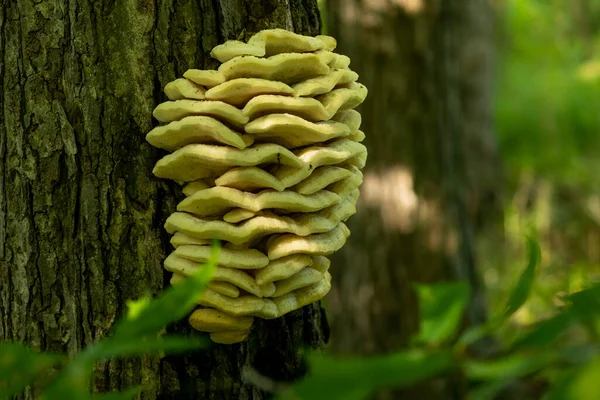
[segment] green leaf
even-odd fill
[[[509,384],[514,380],[496,380],[491,382],[487,382],[478,386],[474,389],[469,392],[468,400],[486,400],[495,399],[498,394]]]
[[[213,252],[208,263],[200,268],[193,274],[176,286],[167,288],[155,299],[151,301],[145,298],[130,303],[129,311],[127,317],[118,322],[114,332],[114,338],[136,338],[157,332],[165,326],[182,318],[190,312],[197,304],[197,300],[211,280],[214,273],[219,254],[220,248],[216,240],[213,244]]]
[[[90,389],[92,372],[94,364],[85,359],[80,358],[72,361],[48,387],[42,396],[42,400],[52,400],[56,399],[67,400],[90,400]]]
[[[163,352],[171,354],[180,353],[207,347],[210,342],[204,338],[171,335],[160,337],[144,337],[136,339],[126,338],[121,339],[117,337],[108,339],[88,348],[82,356],[88,357],[95,361],[106,358],[111,358],[158,354]]]
[[[544,352],[540,354],[513,354],[500,359],[487,361],[471,360],[464,361],[464,372],[467,377],[472,380],[504,380],[523,377],[539,370],[560,358],[557,354]]]
[[[357,358],[340,358],[319,354],[312,354],[309,358],[309,376],[291,388],[291,392],[285,393],[283,398],[313,400],[359,400],[365,398],[374,390],[384,388],[396,388],[405,387],[448,371],[453,367],[454,361],[451,352],[445,351],[430,353],[420,350],[411,350],[377,357]]]
[[[600,399],[600,385],[597,383],[600,376],[600,359],[597,359],[584,366],[576,369],[569,369],[550,389],[544,397],[544,400],[570,400],[593,399]]]
[[[204,347],[208,344],[207,340],[203,339],[171,335],[160,337],[155,335],[154,337],[142,337],[137,339],[129,338],[109,338],[88,347],[74,360],[67,367],[50,386],[45,394],[47,399],[62,399],[69,400],[88,399],[91,374],[95,362],[101,359],[155,354],[164,352],[172,354],[184,352]],[[109,393],[105,395],[108,399],[112,396],[125,396],[116,398],[132,398],[142,388],[133,388],[123,393]]]
[[[459,327],[465,307],[466,307],[470,297],[470,286],[465,282],[454,282],[452,283],[441,283],[430,285],[415,285],[416,292],[418,297],[420,316],[420,329],[419,333],[415,339],[417,342],[435,345],[439,344],[445,341],[455,334]]]
[[[595,285],[589,288],[573,294],[567,297],[567,299],[571,304],[571,310],[582,322],[592,330],[598,338],[600,335],[600,285]]]
[[[567,309],[552,317],[539,322],[533,326],[529,332],[518,337],[512,348],[535,347],[546,347],[551,345],[565,332],[571,327],[576,320],[574,314]]]
[[[48,372],[51,368],[59,363],[66,361],[65,357],[48,353],[42,353],[34,352],[26,346],[21,344],[10,342],[2,342],[0,345],[0,398],[7,398],[19,393],[34,382],[39,377],[43,374]]]
[[[528,258],[528,263],[525,269],[521,275],[517,284],[510,295],[504,314],[505,318],[509,317],[513,314],[525,303],[529,296],[535,279],[536,270],[541,260],[541,254],[540,249],[536,241],[531,238],[527,238]]]
[[[131,388],[121,392],[116,392],[104,393],[96,395],[91,398],[94,400],[130,400],[134,399],[137,395],[141,394],[144,388],[142,385],[137,387]]]

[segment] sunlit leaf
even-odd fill
[[[497,380],[485,383],[478,386],[474,389],[469,392],[468,400],[488,400],[493,399],[508,385],[514,381],[511,379],[505,379],[501,380]]]
[[[541,258],[541,254],[539,246],[536,241],[531,238],[527,238],[528,259],[528,263],[525,269],[522,273],[517,284],[513,290],[509,298],[504,315],[508,317],[515,313],[526,301],[530,294],[535,278],[536,270]]]
[[[573,314],[568,310],[566,310],[550,318],[543,320],[536,324],[525,334],[520,336],[516,341],[513,347],[517,348],[522,347],[544,347],[549,346],[555,342],[561,335],[569,329],[576,320]]]
[[[145,308],[146,309],[152,300],[150,296],[145,296],[141,298],[136,300],[126,300],[127,310],[127,319],[134,319],[138,318]]]
[[[174,287],[167,288],[155,299],[150,302],[145,299],[132,303],[128,316],[117,323],[114,333],[114,337],[123,338],[136,338],[150,334],[155,333],[163,327],[184,317],[196,306],[198,297],[210,282],[214,273],[220,250],[218,242],[214,241],[212,254],[210,260],[193,274]]]
[[[468,360],[464,362],[464,372],[467,377],[472,380],[488,380],[511,379],[525,376],[537,371],[546,366],[559,359],[559,356],[553,353],[545,352],[537,354],[514,354],[495,360]]]
[[[567,370],[563,377],[556,382],[544,396],[544,400],[571,400],[594,399],[600,399],[600,386],[599,382],[600,372],[600,359],[597,359],[580,368]]]
[[[317,354],[311,355],[309,359],[309,376],[290,389],[293,393],[283,394],[280,399],[291,398],[310,400],[357,400],[365,398],[368,394],[377,389],[384,388],[399,388],[408,386],[443,373],[451,369],[453,365],[453,355],[448,351],[430,353],[419,350],[411,350],[403,352],[376,357],[360,358],[340,358]]]
[[[144,337],[136,339],[130,338],[111,338],[87,349],[82,356],[90,357],[94,360],[109,358],[126,357],[142,355],[151,355],[163,352],[173,354],[204,348],[209,345],[209,341],[204,338],[181,336],[171,335],[159,337],[156,336],[152,337]]]
[[[420,318],[420,328],[419,333],[415,339],[418,342],[430,344],[440,344],[456,333],[460,324],[464,310],[470,298],[470,286],[465,282],[454,282],[452,283],[441,283],[430,285],[415,285],[416,292],[418,297]]]
[[[571,309],[574,314],[595,333],[596,336],[600,336],[600,285],[596,285],[568,296],[567,299],[571,304]]]
[[[65,357],[47,353],[34,352],[26,346],[21,344],[10,342],[2,342],[0,345],[0,398],[7,398],[22,391],[44,373],[48,372],[51,368],[57,364],[65,361]]]
[[[90,397],[90,385],[93,367],[93,363],[86,359],[79,358],[78,360],[72,361],[48,387],[42,396],[42,400],[53,400],[57,399],[66,400],[88,400]]]

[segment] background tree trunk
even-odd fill
[[[150,111],[166,98],[161,89],[189,68],[216,68],[217,62],[208,56],[211,48],[227,39],[246,38],[261,29],[279,27],[314,36],[321,30],[316,1],[294,0],[155,1],[135,0],[89,2],[84,0],[1,0],[0,21],[0,340],[21,341],[41,350],[75,354],[83,347],[107,334],[123,310],[125,300],[159,292],[168,281],[161,264],[170,249],[163,223],[181,197],[178,186],[153,177],[150,170],[162,154],[144,141],[145,134],[154,126]],[[95,389],[102,392],[138,384],[150,385],[143,398],[262,399],[266,395],[241,377],[245,366],[278,380],[288,380],[302,373],[300,354],[303,346],[320,347],[327,341],[328,329],[318,303],[277,320],[257,322],[246,344],[219,347],[183,357],[133,359],[121,362],[105,362],[96,367]],[[173,329],[188,330],[187,324],[181,323]],[[37,394],[30,390],[23,397],[32,398]]]
[[[476,296],[468,316],[470,324],[484,319],[484,302],[476,272],[476,235],[502,213],[498,199],[501,184],[498,153],[492,130],[492,36],[493,18],[490,2],[477,0],[409,0],[387,1],[363,0],[327,0],[327,32],[338,39],[338,52],[348,55],[352,61],[351,67],[369,89],[369,96],[360,109],[363,116],[362,130],[366,133],[365,141],[369,154],[358,212],[349,222],[352,234],[346,246],[332,258],[335,269],[330,296],[326,298],[332,331],[331,346],[336,352],[368,354],[388,352],[406,345],[418,328],[418,311],[411,285],[415,283],[463,279],[471,284]],[[426,391],[434,398],[442,398],[443,389],[432,386],[404,397],[396,394],[384,398],[426,398]]]

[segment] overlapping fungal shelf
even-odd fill
[[[364,101],[368,90],[357,81],[358,75],[349,69],[350,59],[334,52],[336,40],[328,36],[307,37],[279,29],[260,31],[247,42],[229,41],[214,48],[210,55],[222,63],[217,70],[189,70],[180,78],[167,84],[164,90],[170,101],[160,104],[152,113],[161,124],[146,135],[148,143],[171,152],[158,161],[153,171],[157,177],[182,182],[185,197],[164,224],[175,250],[165,259],[164,268],[173,273],[171,283],[176,284],[192,273],[211,257],[211,239],[221,240],[222,248],[213,282],[199,298],[199,307],[190,315],[189,323],[197,330],[209,333],[213,342],[229,344],[243,341],[249,334],[255,317],[273,319],[323,298],[330,289],[329,256],[342,247],[350,233],[344,222],[354,213],[368,151],[361,143],[365,134],[360,131],[361,115],[352,109]]]

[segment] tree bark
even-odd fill
[[[418,311],[412,284],[461,279],[468,281],[474,290],[475,298],[468,314],[467,323],[481,322],[485,317],[482,293],[476,271],[476,236],[495,222],[500,214],[501,178],[497,148],[492,129],[492,36],[493,18],[490,2],[477,0],[409,0],[387,1],[363,0],[327,0],[327,33],[338,39],[338,52],[348,55],[352,61],[351,67],[369,89],[369,97],[360,108],[369,156],[357,214],[348,222],[352,234],[344,248],[332,258],[337,273],[333,273],[332,290],[327,300],[332,332],[331,347],[336,352],[367,354],[385,353],[408,345],[410,338],[418,329]],[[428,398],[450,398],[453,391],[433,386],[406,395],[390,394],[381,398]]]
[[[162,224],[182,196],[178,186],[151,176],[153,164],[164,154],[145,143],[145,134],[155,125],[150,112],[166,98],[161,89],[189,68],[216,68],[217,62],[209,57],[210,48],[229,39],[245,39],[261,29],[280,27],[315,36],[321,29],[316,0],[225,0],[221,1],[161,0],[88,1],[84,0],[3,0],[0,9],[0,339],[26,343],[37,349],[74,355],[84,347],[109,333],[117,318],[122,314],[126,300],[159,293],[168,281],[161,264],[171,248]],[[106,361],[97,366],[94,377],[94,391],[108,391],[140,384],[149,385],[142,398],[263,399],[267,394],[245,379],[246,371],[256,371],[277,380],[290,380],[302,374],[301,352],[305,346],[319,348],[328,340],[328,326],[319,304],[313,304],[277,320],[257,322],[249,339],[241,345],[221,346],[181,357],[131,359],[124,361]],[[169,329],[192,334],[185,321]],[[34,398],[39,394],[35,388],[18,398]]]

